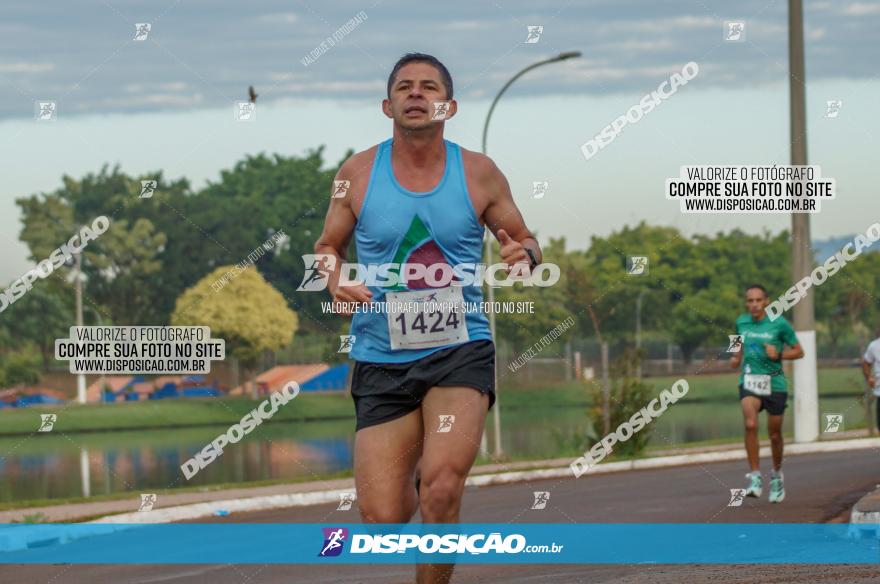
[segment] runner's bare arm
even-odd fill
[[[783,350],[779,351],[772,345],[768,343],[765,343],[765,351],[769,359],[780,362],[784,360],[794,360],[802,358],[804,356],[804,352],[800,344],[795,344],[787,349],[783,348]]]
[[[803,358],[805,354],[801,344],[797,344],[784,349],[782,352],[780,361],[783,360],[795,360]]]
[[[740,367],[744,350],[744,348],[741,348],[740,351],[733,354],[730,360],[731,368],[733,369],[737,369]]]
[[[323,231],[313,247],[316,254],[326,254],[334,256],[336,260],[328,280],[328,290],[335,301],[348,303],[363,302],[369,302],[372,295],[368,289],[362,284],[355,286],[338,286],[341,272],[341,265],[347,258],[347,252],[356,224],[356,217],[351,206],[352,194],[337,198],[333,198],[331,193],[330,204],[325,219]],[[340,168],[334,180],[344,180],[350,175],[353,158],[349,158]]]
[[[523,248],[529,248],[534,254],[539,264],[543,260],[539,244],[527,227],[520,212],[515,203],[506,177],[488,157],[483,157],[479,166],[480,171],[477,176],[478,182],[488,197],[488,204],[483,214],[483,219],[501,244],[501,255],[504,262],[509,264],[520,263],[530,263],[530,259]]]
[[[875,385],[875,379],[872,372],[872,364],[863,358],[861,364],[864,377],[870,388],[873,388]]]

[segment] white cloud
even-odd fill
[[[471,20],[467,21],[452,21],[444,25],[443,28],[450,30],[465,30],[467,31],[485,29],[489,23],[482,21]]]
[[[268,76],[270,81],[288,81],[294,79],[297,75],[291,72],[270,72]]]
[[[260,22],[276,24],[276,23],[291,24],[299,22],[299,16],[295,13],[287,12],[285,13],[270,13],[259,15],[257,18]]]
[[[813,41],[821,39],[825,37],[827,33],[826,29],[821,27],[816,28],[810,28],[806,31],[806,35],[807,39]]]
[[[127,84],[123,86],[123,90],[128,93],[142,93],[154,91],[178,92],[186,90],[189,86],[189,84],[185,82],[180,81],[176,82],[172,82],[152,84],[145,84],[141,83],[131,84]]]
[[[691,15],[661,19],[615,21],[608,24],[603,27],[605,31],[613,31],[622,30],[630,33],[635,31],[642,32],[673,32],[680,31],[684,29],[696,29],[720,27],[721,23],[717,19],[707,16],[692,16]]]
[[[843,13],[850,16],[859,16],[871,14],[880,14],[880,3],[875,3],[871,4],[867,3],[857,2],[849,5],[843,10]]]
[[[349,97],[344,93],[369,92],[379,92],[384,96],[386,86],[383,81],[318,81],[320,82],[300,83],[290,83],[276,86],[272,92],[306,93],[329,92],[337,94],[336,97]]]
[[[204,103],[204,97],[202,93],[188,94],[156,93],[146,93],[129,97],[109,98],[89,103],[86,109],[90,110],[139,108],[147,106],[170,107],[191,107],[200,105]]]
[[[0,73],[10,73],[33,74],[37,74],[52,71],[55,69],[55,65],[51,63],[17,62],[12,63],[0,63]]]
[[[597,45],[598,49],[620,50],[624,51],[628,50],[645,51],[666,50],[676,47],[669,39],[660,39],[658,40],[626,40],[618,42],[605,43]]]

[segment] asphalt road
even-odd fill
[[[747,499],[742,507],[728,507],[729,489],[744,487],[744,461],[631,472],[467,489],[461,518],[466,522],[543,523],[798,523],[846,522],[853,503],[880,483],[880,451],[856,450],[847,452],[794,456],[785,461],[787,499],[780,505],[771,505],[765,500]],[[880,581],[880,557],[876,565],[815,566],[571,565],[459,565],[453,582],[630,583],[710,582],[719,584],[828,582],[863,583]],[[194,566],[0,566],[0,582],[55,584],[105,583],[124,584],[170,583],[265,584],[298,582],[321,583],[377,583],[414,581],[412,566],[346,566],[342,565],[240,566],[228,565]],[[335,504],[233,515],[199,522],[299,523],[357,523],[357,510],[335,511]],[[544,510],[531,510],[535,491],[549,491],[551,499]]]

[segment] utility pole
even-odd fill
[[[637,364],[636,369],[636,375],[638,380],[642,380],[642,361],[640,353],[641,345],[641,323],[642,301],[644,293],[644,289],[640,290],[636,300],[636,322],[635,339]]]
[[[74,254],[75,260],[75,269],[74,273],[75,281],[76,324],[79,328],[83,326],[82,284],[82,253],[81,251]],[[80,404],[86,404],[86,382],[84,373],[77,373],[77,402]]]
[[[804,352],[804,358],[794,361],[794,430],[796,442],[812,442],[817,440],[819,435],[818,416],[817,355],[813,293],[811,288],[793,308],[793,325]],[[803,18],[802,0],[789,0],[790,132],[791,165],[807,165],[807,144]],[[810,215],[806,213],[792,213],[792,281],[797,282],[810,275],[813,267],[810,227]]]

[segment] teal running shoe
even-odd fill
[[[771,476],[770,483],[769,503],[781,503],[785,497],[785,492],[782,472],[774,472]]]
[[[750,480],[746,488],[745,496],[760,498],[763,491],[763,479],[760,471],[753,471],[746,474],[746,478]]]

